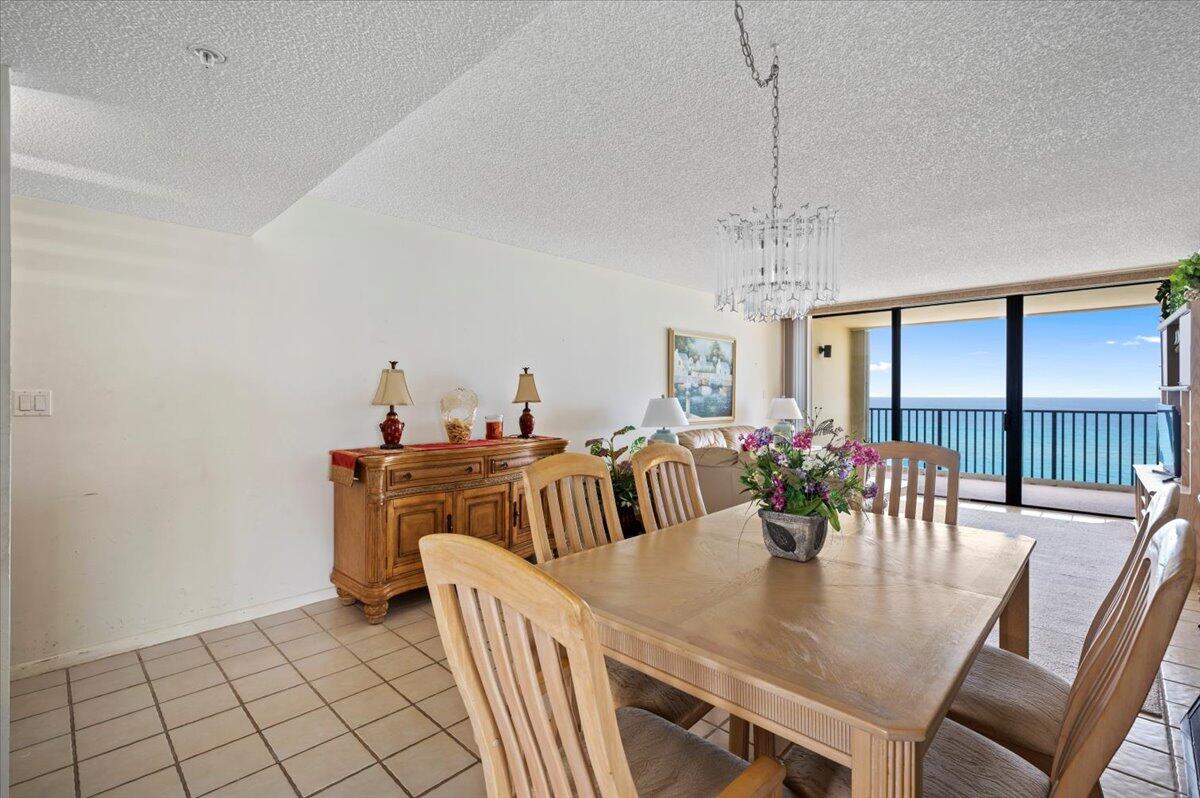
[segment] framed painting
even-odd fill
[[[733,421],[735,416],[736,360],[736,339],[728,336],[690,332],[668,329],[668,382],[667,395],[678,399],[690,422]]]

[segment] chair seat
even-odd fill
[[[950,718],[1018,753],[1044,770],[1048,770],[1053,759],[1066,710],[1070,684],[1049,671],[1018,655],[986,645],[981,650],[949,711]]]
[[[931,798],[1047,798],[1050,789],[1049,778],[1024,759],[953,721],[946,720],[941,725],[923,760],[923,797]],[[786,785],[802,798],[848,798],[852,795],[850,769],[794,745],[783,756],[787,771]]]
[[[623,707],[615,712],[623,746],[638,796],[642,798],[714,798],[748,767],[749,763],[718,746],[652,713],[633,707]],[[785,789],[784,796],[795,798]]]
[[[633,707],[645,710],[688,730],[710,710],[711,706],[702,700],[666,684],[637,670],[611,659],[605,658],[615,708]]]

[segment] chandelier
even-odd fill
[[[770,209],[763,213],[752,207],[750,214],[731,213],[717,221],[717,246],[716,309],[741,311],[747,320],[758,321],[804,318],[817,306],[834,302],[839,291],[838,275],[840,244],[839,212],[824,206],[811,210],[807,204],[785,215],[778,199],[779,175],[779,65],[776,51],[768,76],[763,78],[756,67],[743,19],[744,13],[739,1],[735,0],[734,14],[739,28],[742,53],[753,79],[760,88],[771,87],[773,100],[772,115],[772,192]]]

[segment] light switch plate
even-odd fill
[[[12,416],[52,416],[52,391],[48,389],[13,389],[11,398],[12,402]]]

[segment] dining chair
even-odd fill
[[[928,798],[972,795],[978,798],[1083,798],[1100,795],[1099,779],[1131,728],[1156,675],[1177,624],[1196,571],[1196,542],[1188,522],[1174,519],[1161,527],[1150,539],[1084,656],[1068,695],[1048,774],[1003,746],[949,719],[943,721],[923,757],[922,794]],[[788,771],[786,785],[803,798],[851,796],[850,769],[795,746],[783,754]]]
[[[959,454],[954,450],[925,443],[891,441],[871,444],[880,456],[880,461],[874,468],[874,480],[878,489],[869,507],[864,506],[869,512],[897,517],[901,514],[903,493],[903,516],[910,519],[917,518],[919,496],[921,498],[920,517],[926,521],[933,521],[936,498],[936,482],[939,468],[944,469],[947,482],[944,523],[957,524],[959,485]],[[864,480],[869,479],[868,467],[862,467],[861,472]],[[924,480],[921,479],[921,464],[924,464]],[[917,490],[923,480],[923,490]]]
[[[673,526],[706,514],[693,455],[689,449],[680,445],[664,443],[653,443],[630,457],[642,522],[647,532]]]
[[[949,717],[1015,752],[1045,772],[1050,773],[1058,740],[1066,713],[1071,685],[1059,676],[1019,655],[989,645],[982,647],[949,711]],[[1081,667],[1101,630],[1119,609],[1119,599],[1135,576],[1153,536],[1177,515],[1179,488],[1172,484],[1156,492],[1139,524],[1126,561],[1094,616],[1080,652]]]
[[[671,796],[721,796],[727,798],[781,795],[784,772],[780,762],[766,756],[750,765],[715,745],[648,712],[630,707],[614,709],[594,616],[586,603],[569,589],[509,551],[467,535],[435,534],[422,537],[419,546],[439,631],[478,746],[488,795],[497,798],[514,796]]]
[[[588,454],[564,453],[545,458],[525,467],[523,477],[536,560],[540,563],[621,540],[623,536],[608,467],[603,459]],[[617,707],[636,707],[646,710],[686,729],[691,727],[712,709],[708,703],[615,660],[607,659],[610,687]]]

